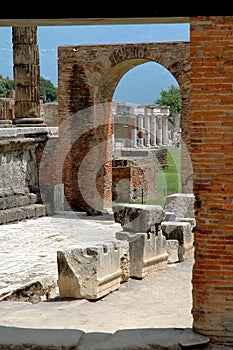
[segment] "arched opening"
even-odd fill
[[[182,98],[181,94],[177,96],[175,104],[175,95],[176,89],[180,89],[178,82],[170,72],[160,64],[156,62],[149,62],[139,65],[131,69],[122,77],[117,86],[113,96],[113,170],[113,200],[133,202],[142,202],[146,204],[160,204],[164,205],[165,196],[175,193],[182,192],[181,177],[181,104]],[[135,164],[135,179],[127,183],[128,172],[127,172],[130,162]],[[161,94],[162,90],[167,91],[168,95],[166,102],[170,99],[171,105],[166,107],[161,101]],[[142,166],[146,172],[145,163],[150,169],[150,175],[142,177]],[[123,167],[125,163],[126,178],[122,179]],[[121,172],[119,181],[115,178],[114,171],[118,177]],[[140,81],[144,80],[143,89],[141,87]],[[140,163],[141,167],[137,175],[137,170]],[[160,99],[160,105],[156,104]],[[144,158],[147,153],[148,157]],[[141,178],[140,182],[137,177]]]
[[[111,103],[112,94],[121,74],[131,67],[150,61],[151,57],[150,54],[145,58],[138,57],[131,59],[124,59],[113,68],[103,75],[103,79],[99,79],[99,84],[92,89],[90,87],[89,82],[90,77],[96,78],[99,73],[100,74],[105,71],[101,65],[96,64],[95,68],[97,73],[96,75],[87,71],[83,74],[84,70],[76,61],[72,66],[71,77],[66,90],[70,95],[66,96],[68,103],[68,108],[61,111],[61,121],[63,122],[68,119],[72,113],[72,118],[76,114],[82,113],[82,118],[85,118],[85,112],[91,113],[87,116],[90,123],[88,127],[88,133],[80,133],[79,140],[81,143],[86,141],[93,137],[88,145],[91,147],[87,148],[83,147],[83,153],[84,157],[88,149],[92,150],[96,146],[95,142],[100,142],[107,140],[103,137],[110,131],[100,127],[103,120],[106,125],[106,116],[108,116],[109,110],[108,104]],[[67,157],[64,166],[67,167],[72,175],[75,169],[70,166],[77,163],[77,153],[70,152],[71,157]],[[72,136],[69,139],[71,146],[69,150],[74,151],[75,149],[71,129],[67,129],[68,133],[60,136]],[[80,83],[76,78],[77,72],[85,78]],[[80,98],[79,91],[80,85],[82,88],[82,94],[85,90],[85,98]],[[94,101],[94,106],[93,110],[88,111],[93,101],[91,101],[92,97]],[[119,57],[117,52],[114,52],[111,59]],[[98,124],[94,129],[90,127],[93,122]],[[78,146],[79,157],[82,152],[82,147]],[[72,176],[69,186],[73,185],[74,181]],[[100,122],[95,118],[101,115]],[[68,59],[67,63],[69,68],[71,63]],[[74,124],[70,124],[70,128],[74,128]],[[65,146],[62,143],[65,139],[61,140],[61,146]],[[57,154],[59,157],[59,148],[57,148]],[[68,118],[64,118],[67,111]],[[88,171],[93,171],[93,169],[84,169]],[[75,124],[78,128],[78,119]],[[99,160],[98,153],[96,159]],[[61,68],[63,74],[64,73],[63,68]],[[101,102],[104,105],[102,109]],[[83,83],[88,81],[86,85]],[[71,186],[71,190],[75,189]],[[95,112],[98,108],[98,113]],[[100,111],[103,114],[99,114]]]
[[[232,199],[231,170],[231,166],[232,133],[231,128],[227,130],[226,125],[231,125],[231,114],[229,114],[229,100],[231,96],[231,90],[228,83],[231,82],[231,63],[229,59],[231,44],[231,39],[229,35],[232,25],[232,18],[227,16],[199,16],[191,18],[191,40],[192,86],[191,103],[192,129],[191,136],[194,147],[192,154],[195,166],[195,192],[197,196],[197,211],[199,226],[196,233],[197,261],[193,280],[194,294],[194,312],[195,320],[194,329],[203,334],[210,336],[212,340],[232,346],[232,314],[226,311],[232,310],[232,261],[231,236],[232,208],[231,203]],[[217,96],[213,85],[213,81],[210,77],[214,77],[214,87],[218,84],[219,90]],[[222,84],[225,78],[229,80],[227,84]],[[200,92],[204,89],[206,93],[200,96]],[[215,42],[211,49],[209,44],[213,41]],[[189,136],[187,127],[184,132]],[[219,109],[220,97],[221,97],[221,105]],[[216,156],[216,148],[219,152]],[[24,24],[28,25],[27,19]]]

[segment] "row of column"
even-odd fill
[[[142,115],[142,113],[135,115],[138,111],[139,108],[134,108],[134,113],[132,116],[134,121],[131,133],[131,139],[133,147],[156,147],[162,145],[167,145],[169,140],[168,139],[168,125],[169,107],[165,106],[160,108],[156,107],[144,107],[142,111],[140,109],[139,112],[145,111]]]

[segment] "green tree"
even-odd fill
[[[57,89],[50,80],[44,79],[46,78],[41,77],[40,80],[40,96],[44,103],[49,102],[57,101],[58,97],[58,93]]]
[[[13,90],[14,90],[14,81],[10,79],[9,78],[9,77],[4,78],[0,73],[0,96],[1,98],[5,98],[8,97],[10,91]]]
[[[160,92],[161,97],[157,99],[154,101],[156,105],[162,106],[163,105],[170,106],[170,114],[180,114],[182,110],[182,96],[180,88],[173,85],[172,85],[166,90],[162,89]]]

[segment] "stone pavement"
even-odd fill
[[[121,284],[119,289],[96,301],[78,300],[62,301],[57,298],[33,304],[28,302],[4,301],[0,302],[0,327],[0,335],[4,333],[6,343],[12,338],[12,334],[16,334],[14,327],[26,328],[27,334],[36,329],[76,330],[90,334],[114,334],[120,330],[171,329],[192,329],[192,286],[191,282],[193,259],[188,259],[182,262],[168,265],[167,269],[154,272],[141,280],[131,279]],[[111,214],[90,217],[76,215],[71,213],[71,215],[39,218],[0,226],[0,242],[1,246],[0,257],[1,261],[0,272],[0,293],[27,281],[39,275],[53,274],[57,279],[57,265],[56,254],[57,250],[65,246],[85,242],[102,241],[106,239],[115,237],[115,233],[121,229],[120,224],[116,223]],[[96,344],[94,348],[90,344],[86,347],[80,347],[80,349],[100,349]],[[109,345],[105,349],[118,349]],[[119,349],[131,349],[131,347],[120,347]],[[147,349],[147,347],[139,347],[139,349]]]

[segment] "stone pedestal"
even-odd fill
[[[126,240],[129,244],[130,268],[130,277],[132,278],[141,279],[150,273],[160,269],[163,269],[167,267],[167,263],[168,255],[166,249],[166,238],[162,235],[161,231],[157,234],[151,232],[149,233],[136,233],[134,234],[130,232],[121,231],[116,233],[116,238],[119,240]]]
[[[177,240],[179,244],[178,247],[178,253],[179,261],[183,261],[186,258],[193,257],[194,248],[193,245],[194,238],[193,236],[192,227],[190,223],[188,222],[179,222],[165,221],[161,223],[161,229],[163,233],[167,240]]]
[[[79,299],[83,298],[91,300],[94,299],[98,299],[119,288],[120,284],[129,278],[129,274],[128,270],[129,262],[128,245],[126,241],[122,242],[115,240],[96,243],[97,244],[89,243],[81,244],[75,247],[68,248],[57,252],[58,272],[58,279],[59,293],[61,298],[70,298]]]

